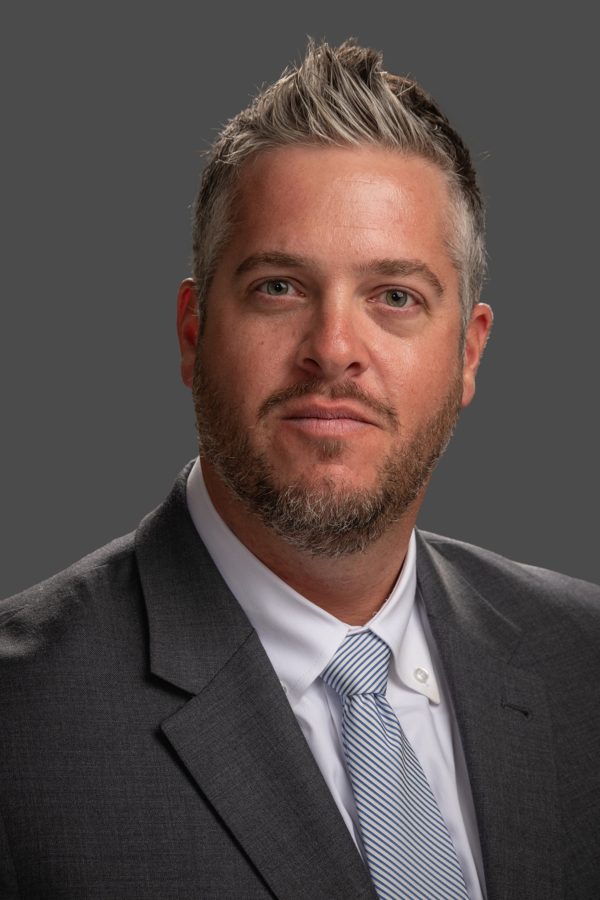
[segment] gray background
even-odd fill
[[[581,3],[553,13],[545,4],[367,3],[355,12],[340,3],[217,5],[209,15],[199,3],[23,3],[4,6],[0,28],[3,99],[0,383],[2,394],[1,538],[0,595],[6,595],[43,578],[116,535],[134,527],[143,514],[162,499],[178,470],[196,452],[190,396],[179,381],[174,319],[177,282],[189,272],[189,216],[204,149],[220,125],[302,52],[307,34],[336,43],[351,35],[384,51],[387,69],[414,74],[436,97],[474,151],[489,207],[490,278],[484,297],[495,308],[496,324],[480,375],[479,392],[435,476],[420,525],[486,546],[513,557],[600,582],[595,515],[598,504],[597,360],[597,78],[596,27]]]

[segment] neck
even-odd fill
[[[363,552],[334,557],[315,556],[291,545],[254,515],[237,499],[210,466],[203,459],[202,466],[204,479],[210,498],[218,513],[238,539],[265,565],[297,592],[342,621],[352,625],[362,625],[369,621],[387,599],[397,579],[403,564],[420,502],[420,497],[404,516]]]

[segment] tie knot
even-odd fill
[[[370,630],[347,636],[321,674],[323,681],[338,693],[343,700],[353,695],[362,694],[385,694],[386,689],[391,651],[387,644]]]

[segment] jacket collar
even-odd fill
[[[186,506],[186,480],[193,463],[191,461],[179,475],[166,501],[143,520],[136,533],[135,546],[139,572],[148,615],[151,671],[166,681],[192,694],[198,694],[227,663],[252,633],[252,627],[239,605],[232,597],[196,531]]]

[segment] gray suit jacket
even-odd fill
[[[0,605],[0,898],[84,900],[270,898],[285,900],[356,900],[375,896],[365,868],[342,821],[257,636],[202,545],[186,510],[184,469],[167,501],[143,521],[136,533],[116,541],[62,573]],[[484,551],[437,536],[419,535],[418,581],[452,692],[472,786],[490,900],[550,900],[600,897],[600,718],[597,700],[600,671],[600,590],[591,585],[507,561]]]

